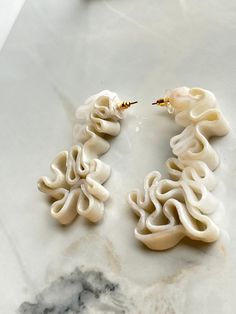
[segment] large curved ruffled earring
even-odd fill
[[[212,214],[216,211],[219,206],[219,201],[215,198],[211,192],[215,188],[217,181],[213,172],[219,164],[219,157],[209,142],[210,137],[215,136],[223,136],[227,134],[229,130],[228,124],[218,106],[215,96],[209,91],[198,88],[191,88],[182,87],[170,91],[164,98],[160,99],[153,103],[167,108],[169,113],[174,115],[176,123],[185,129],[178,135],[173,137],[170,142],[173,153],[176,157],[167,160],[166,165],[169,173],[170,179],[161,179],[161,175],[158,171],[154,171],[148,174],[144,181],[144,193],[137,190],[130,193],[128,199],[130,205],[133,210],[139,217],[139,221],[135,229],[135,235],[137,239],[141,241],[148,247],[153,250],[164,250],[175,246],[180,240],[186,236],[194,240],[198,240],[206,242],[213,242],[218,239],[220,232],[219,228],[212,218]]]
[[[110,146],[108,139],[110,135],[113,137],[118,135],[120,131],[120,121],[123,117],[123,111],[136,102],[121,102],[116,94],[109,91],[104,91],[89,98],[84,106],[78,108],[76,115],[77,117],[77,123],[74,131],[77,143],[68,151],[63,151],[58,154],[51,165],[51,169],[54,174],[53,180],[44,176],[39,179],[38,184],[39,190],[45,193],[52,198],[53,202],[51,206],[51,215],[62,224],[70,224],[78,214],[83,216],[92,222],[97,222],[103,217],[104,211],[104,203],[109,197],[109,193],[102,184],[109,178],[111,171],[110,167],[98,158],[109,150]]]

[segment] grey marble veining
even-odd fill
[[[125,313],[125,307],[119,299],[122,299],[119,292],[119,285],[111,282],[107,279],[104,276],[101,272],[89,271],[82,272],[77,268],[70,274],[66,276],[62,276],[51,284],[50,286],[41,293],[37,295],[34,303],[24,302],[19,309],[19,313],[24,313],[29,314],[33,313],[37,314],[46,313],[58,314],[67,313],[79,313],[96,312],[105,313],[110,312],[120,314]],[[124,295],[123,299],[125,299]]]
[[[33,0],[27,1],[0,55],[0,126],[1,160],[0,201],[0,295],[0,313],[9,314],[16,313],[19,309],[27,311],[57,311],[62,306],[73,312],[71,300],[81,295],[85,305],[84,312],[122,311],[126,313],[163,314],[234,314],[236,306],[235,292],[236,278],[235,264],[236,260],[235,204],[236,174],[235,157],[236,149],[235,98],[236,70],[235,66],[236,4],[234,0],[225,2],[218,0],[199,1],[121,0]],[[162,111],[151,105],[152,101],[164,94],[165,90],[184,85],[202,87],[213,91],[219,100],[222,111],[230,122],[231,130],[229,135],[214,142],[214,147],[222,160],[216,174],[220,181],[215,192],[225,207],[225,218],[221,222],[223,231],[220,239],[213,246],[185,240],[172,250],[158,253],[148,250],[135,240],[133,232],[137,221],[127,205],[127,193],[137,187],[142,188],[144,176],[152,170],[158,169],[165,176],[164,162],[171,154],[168,140],[180,130],[175,123]],[[131,108],[123,122],[120,135],[112,141],[111,151],[101,158],[112,167],[112,175],[105,186],[112,194],[106,205],[104,220],[95,226],[79,218],[69,227],[59,226],[50,216],[48,200],[37,190],[37,178],[49,173],[49,164],[59,151],[70,148],[72,141],[73,112],[89,96],[104,89],[109,89],[118,93],[122,100],[139,100],[137,106]],[[86,273],[95,278],[100,272],[102,280],[99,284],[94,280],[89,289],[94,292],[82,294],[82,285],[87,285]],[[105,284],[116,286],[114,291],[102,292]],[[76,278],[75,286],[69,283],[72,278]],[[96,288],[102,293],[96,298]]]

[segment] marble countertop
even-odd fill
[[[0,104],[1,146],[0,253],[0,294],[0,312],[5,314],[20,313],[97,313],[226,314],[235,314],[236,262],[235,200],[236,176],[235,156],[236,152],[236,126],[235,122],[236,76],[235,56],[236,50],[236,2],[215,0],[202,1],[192,0],[167,1],[145,0],[122,1],[118,0],[35,0],[26,2],[0,55]],[[223,112],[231,124],[231,134],[213,141],[221,159],[221,166],[216,170],[220,181],[215,192],[225,206],[225,219],[221,222],[223,231],[220,239],[213,246],[184,240],[174,249],[163,252],[154,252],[147,249],[135,239],[133,233],[137,220],[131,212],[126,201],[127,193],[134,188],[142,186],[144,176],[151,170],[158,169],[165,175],[164,161],[171,155],[169,139],[180,130],[171,119],[149,104],[155,99],[163,95],[166,90],[183,85],[203,87],[214,92],[219,100]],[[121,134],[113,140],[111,150],[103,158],[114,170],[105,187],[111,192],[111,198],[106,204],[104,222],[94,225],[79,217],[71,226],[61,227],[50,217],[48,200],[37,190],[37,181],[40,176],[49,173],[49,164],[57,153],[71,146],[75,110],[89,96],[105,89],[109,89],[118,93],[122,100],[139,100],[139,105],[130,109],[122,125]]]
[[[10,0],[12,1],[4,0],[0,0],[0,51],[3,46],[6,39],[21,9],[25,1],[26,0]]]

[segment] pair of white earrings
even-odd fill
[[[219,164],[219,159],[217,154],[209,143],[209,138],[213,136],[222,136],[228,133],[229,127],[217,105],[215,96],[209,91],[202,89],[181,87],[168,92],[166,96],[153,104],[167,107],[169,113],[174,115],[176,123],[185,128],[180,134],[172,138],[170,142],[173,153],[176,157],[168,159],[166,164],[171,179],[161,179],[159,171],[154,171],[147,175],[144,181],[144,192],[134,191],[129,194],[128,201],[134,212],[140,217],[135,232],[136,237],[152,250],[163,250],[175,246],[183,237],[187,236],[192,239],[207,242],[216,241],[220,233],[218,227],[211,217],[220,205],[211,192],[216,185],[217,181],[213,172]],[[116,94],[108,91],[104,91],[87,99],[85,107],[80,107],[77,112],[78,122],[82,122],[81,117],[82,110],[88,113],[84,125],[78,123],[75,129],[75,133],[78,143],[72,147],[70,151],[60,152],[50,166],[55,176],[52,180],[47,177],[40,177],[38,184],[39,190],[51,196],[54,201],[51,206],[51,215],[63,224],[68,224],[79,214],[96,223],[104,216],[104,203],[109,197],[109,193],[102,184],[110,177],[111,168],[98,158],[110,149],[109,136],[118,136],[120,129],[120,121],[123,117],[123,110],[134,104],[121,102]]]

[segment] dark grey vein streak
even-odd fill
[[[93,271],[82,272],[77,267],[71,274],[61,277],[55,281],[47,288],[40,293],[35,298],[36,302],[32,303],[26,302],[22,303],[19,309],[19,313],[34,314],[45,314],[49,313],[52,314],[92,313],[113,313],[117,314],[126,313],[127,309],[124,304],[125,304],[126,297],[120,293],[119,285],[108,280],[101,272]]]

